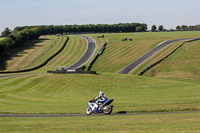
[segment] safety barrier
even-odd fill
[[[51,60],[61,52],[65,47],[69,39],[68,35],[67,38],[65,42],[61,48],[53,55],[46,60],[46,61],[39,65],[35,67],[28,69],[16,71],[12,71],[0,72],[0,74],[15,73],[27,72],[35,70],[40,68],[44,66]],[[62,38],[61,43],[63,39],[63,35]]]
[[[153,67],[161,62],[167,58],[172,54],[186,43],[188,42],[192,42],[195,41],[200,40],[200,38],[197,38],[187,41],[184,42],[171,52],[167,55],[158,61],[145,68],[145,69],[138,74],[138,75],[142,75],[147,71]]]
[[[90,71],[76,70],[58,70],[54,71],[47,71],[47,73],[58,74],[96,74],[96,71]]]
[[[104,43],[104,44],[99,52],[91,62],[88,67],[87,71],[90,71],[92,67],[92,66],[99,56],[103,54],[104,51],[107,44],[108,43]]]

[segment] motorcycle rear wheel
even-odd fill
[[[105,115],[109,115],[112,111],[112,107],[110,105],[106,105],[103,109],[103,111]]]
[[[85,111],[86,115],[91,115],[92,113],[92,108],[91,107],[87,107]]]

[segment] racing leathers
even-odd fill
[[[98,104],[100,104],[98,103],[102,104],[108,99],[105,94],[102,95],[100,95],[93,100],[96,100],[98,101],[95,102]],[[97,99],[101,98],[100,99],[102,100],[98,100]]]

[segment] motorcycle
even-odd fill
[[[105,101],[105,102],[101,104],[97,104],[96,102],[97,101],[93,99],[89,101],[88,104],[89,105],[86,109],[85,111],[86,115],[91,115],[93,113],[105,113],[103,114],[108,115],[112,112],[113,106],[109,105],[115,100],[113,99],[109,99]]]

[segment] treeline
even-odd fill
[[[143,32],[147,30],[147,24],[135,23],[122,23],[118,24],[97,24],[79,25],[62,25],[56,26],[52,25],[46,26],[47,25],[35,26],[31,26],[17,27],[13,30],[17,30],[19,31],[27,28],[38,27],[40,28],[42,36],[43,35],[52,34],[75,33],[81,33],[85,32],[90,33],[95,33],[120,32]]]
[[[181,31],[187,31],[200,30],[200,25],[191,26],[183,25],[180,26],[179,24],[177,27],[176,25],[176,30]]]
[[[6,38],[1,41],[0,42],[0,52],[1,56],[3,54],[9,53],[11,49],[13,49],[19,47],[26,42],[30,40],[37,39],[38,39],[38,38],[41,34],[40,28],[38,27],[33,27],[31,28],[24,28],[21,30],[15,30],[8,34]]]
[[[1,34],[2,36],[6,36],[6,38],[4,40],[0,41],[0,54],[10,53],[9,52],[10,50],[21,46],[21,45],[30,40],[36,39],[40,36],[42,35],[53,34],[74,33],[85,33],[83,32],[92,33],[97,33],[116,32],[143,32],[147,30],[147,24],[135,23],[121,23],[119,24],[100,24],[94,25],[96,24],[80,25],[63,25],[57,26],[51,25],[31,26],[27,26],[17,27],[12,31],[8,28],[5,29]]]

